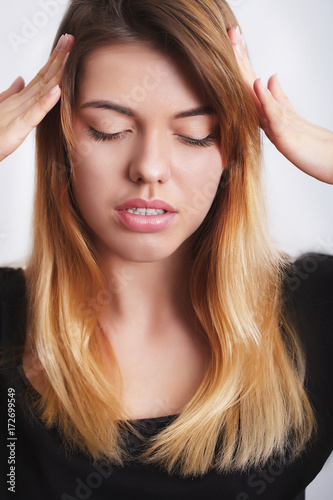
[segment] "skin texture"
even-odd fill
[[[111,246],[114,253],[134,262],[156,261],[171,255],[202,222],[212,203],[222,171],[222,155],[217,141],[207,148],[187,144],[181,137],[202,139],[214,132],[215,118],[209,114],[173,120],[175,113],[202,105],[204,101],[174,63],[154,52],[137,44],[99,49],[87,63],[83,80],[79,88],[74,126],[78,146],[73,152],[75,177],[74,188],[76,199],[82,214],[96,235],[95,242],[101,253]],[[112,212],[114,207],[133,197],[165,200],[177,210],[178,214],[172,226],[159,233],[137,233],[123,227]],[[136,101],[130,97],[135,87],[143,81],[149,69],[156,67],[164,79],[143,94],[144,98]],[[128,117],[116,111],[93,108],[80,108],[84,103],[101,99],[132,107],[139,118]],[[125,136],[113,141],[97,141],[86,134],[90,127],[105,133],[125,132]],[[195,207],[195,196],[207,182],[214,183],[210,196],[206,196],[200,208]],[[96,189],[100,195],[96,200]],[[117,79],[111,78],[117,73]]]
[[[326,183],[333,184],[333,133],[306,120],[297,114],[287,97],[282,90],[276,73],[269,79],[267,88],[261,78],[257,78],[251,66],[247,53],[245,41],[237,26],[228,32],[241,73],[255,103],[262,128],[267,136],[276,147],[287,159],[304,172],[313,177]]]
[[[59,99],[61,94],[61,88],[60,88],[64,64],[66,61],[66,57],[73,45],[75,38],[71,35],[64,35],[59,40],[57,46],[52,53],[50,58],[46,64],[39,72],[33,80],[25,87],[23,77],[18,77],[6,91],[0,94],[0,162],[17,149],[27,136],[53,107]]]
[[[269,79],[267,89],[257,78],[249,62],[244,39],[235,26],[228,33],[242,75],[255,102],[262,127],[268,137],[279,150],[283,154],[299,168],[309,175],[314,177],[324,182],[333,183],[333,133],[303,119],[295,112],[280,86],[276,74]],[[0,94],[0,161],[17,149],[33,128],[37,125],[60,98],[61,94],[62,65],[67,54],[74,44],[74,37],[66,34],[60,42],[60,47],[55,49],[47,63],[26,88],[23,79],[19,76],[8,89]],[[46,95],[55,85],[60,85],[60,89],[54,95]]]
[[[79,88],[74,125],[77,148],[72,152],[74,167],[74,194],[81,213],[94,233],[94,244],[102,261],[105,273],[111,277],[113,268],[121,273],[132,276],[131,285],[116,295],[117,306],[111,315],[128,316],[128,310],[135,313],[135,318],[151,316],[156,309],[164,309],[176,292],[184,274],[182,270],[186,251],[183,244],[200,225],[205,217],[213,201],[223,168],[222,154],[217,140],[208,147],[202,147],[186,143],[182,137],[202,139],[214,132],[215,118],[211,114],[174,119],[176,113],[201,106],[204,102],[196,88],[191,85],[189,77],[181,71],[181,66],[140,44],[128,46],[119,46],[101,49],[94,53],[86,65],[84,75]],[[177,214],[171,226],[157,233],[140,233],[127,228],[119,221],[114,208],[127,200],[138,197],[149,200],[154,199],[164,200],[174,207]],[[143,81],[150,68],[157,68],[163,79],[144,94],[142,101],[127,98],[133,95],[133,88]],[[108,100],[124,106],[131,106],[138,118],[129,117],[113,110],[81,107],[84,103],[98,100]],[[90,127],[104,133],[124,132],[125,136],[115,140],[97,141],[86,133]],[[196,199],[205,186],[209,186],[199,204]],[[163,291],[160,285],[163,275]]]
[[[89,58],[79,85],[74,123],[74,130],[77,146],[72,152],[74,171],[74,194],[80,211],[94,234],[94,244],[105,274],[111,281],[116,269],[117,275],[126,276],[128,281],[114,296],[100,320],[102,328],[115,351],[122,372],[125,398],[137,415],[151,415],[161,394],[169,403],[162,413],[169,412],[191,397],[202,377],[205,360],[203,354],[203,339],[197,335],[188,304],[187,282],[189,273],[187,240],[202,223],[214,199],[223,168],[223,159],[218,140],[207,147],[188,144],[183,138],[202,139],[213,133],[216,124],[214,115],[207,114],[175,119],[176,114],[206,104],[181,62],[174,61],[140,44],[126,46],[116,46],[100,49]],[[155,233],[140,233],[127,228],[119,221],[114,208],[128,200],[137,197],[149,200],[156,199],[164,200],[176,209],[177,214],[170,227]],[[82,106],[89,101],[108,101],[130,107],[137,117],[130,117],[115,111]],[[89,127],[106,134],[123,133],[120,139],[99,141],[88,135]],[[142,94],[145,98],[135,99],[134,89],[145,82],[149,89]],[[154,82],[151,74],[161,75],[160,82]],[[203,190],[208,187],[198,203],[196,199]]]
[[[185,65],[175,60],[169,60],[141,45],[133,47],[100,49],[87,63],[80,86],[74,123],[78,144],[74,152],[75,194],[81,211],[93,232],[97,251],[105,274],[109,280],[116,279],[119,286],[112,302],[99,319],[106,341],[111,342],[123,374],[125,400],[132,415],[137,418],[164,415],[176,412],[188,401],[202,379],[208,357],[204,336],[194,323],[192,310],[184,298],[188,296],[187,282],[189,270],[187,244],[191,235],[203,220],[213,200],[223,167],[223,155],[216,143],[206,148],[192,146],[182,141],[181,136],[202,139],[214,130],[212,116],[194,117],[173,121],[174,114],[202,104],[204,100]],[[276,76],[270,78],[267,89],[254,74],[248,59],[244,40],[236,28],[229,29],[229,37],[242,75],[255,103],[263,130],[279,151],[304,172],[324,182],[333,183],[333,133],[303,120],[295,111],[282,91]],[[74,36],[66,35],[60,41],[47,63],[26,88],[20,76],[8,90],[0,94],[0,161],[13,152],[60,98],[63,66],[74,41]],[[133,197],[168,201],[178,212],[173,224],[159,233],[137,233],[122,227],[114,215],[114,207]],[[112,111],[79,107],[84,101],[96,99],[114,100],[133,109],[138,117],[133,119]],[[127,132],[119,141],[96,141],[85,133],[90,127],[108,133]],[[27,352],[22,363],[28,378],[33,378],[35,361]]]

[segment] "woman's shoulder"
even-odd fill
[[[15,338],[21,340],[24,338],[25,334],[26,308],[26,288],[24,271],[22,268],[0,267],[0,339],[2,347],[13,340]]]
[[[319,253],[309,252],[301,255],[291,264],[291,266],[287,282],[287,288],[289,292],[308,293],[322,298],[333,296],[333,255]]]
[[[307,253],[302,255],[293,262],[286,282],[284,298],[286,309],[295,326],[306,356],[308,383],[312,393],[330,408],[330,417],[332,417],[333,407],[333,394],[332,390],[333,378],[332,362],[333,358],[333,256],[319,253]]]
[[[333,255],[310,252],[301,255],[295,261],[291,262],[286,274],[284,284],[284,300],[290,312],[297,312],[299,319],[304,321],[310,318],[322,324],[328,320],[333,327]]]
[[[12,295],[16,296],[18,292],[25,288],[25,274],[23,268],[4,267],[0,267],[0,299],[8,298],[9,300]]]
[[[313,327],[324,326],[327,328],[331,327],[329,334],[333,337],[332,333],[333,329],[333,255],[309,252],[302,255],[292,262],[287,274],[284,285],[284,299],[290,312],[297,314],[299,323],[310,322]]]

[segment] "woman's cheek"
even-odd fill
[[[183,213],[189,224],[200,225],[207,214],[214,200],[223,170],[221,160],[219,155],[215,154],[210,156],[204,163],[193,164],[184,181],[184,188],[187,193],[186,207],[184,206]]]
[[[202,193],[207,201],[208,204],[211,204],[215,196],[217,189],[223,170],[223,163],[220,152],[216,149],[208,152],[209,153],[203,156],[202,161],[193,164],[191,169],[193,182],[194,187]]]
[[[111,177],[107,171],[106,165],[103,165],[102,160],[99,154],[86,154],[86,149],[79,149],[72,155],[73,163],[73,189],[75,199],[81,211],[84,212],[88,209],[92,209],[95,205],[98,206],[106,196],[109,188],[109,182],[111,185]]]

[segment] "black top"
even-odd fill
[[[123,467],[116,467],[109,464],[94,467],[85,456],[78,453],[66,456],[62,447],[60,437],[55,429],[50,431],[45,429],[40,421],[31,419],[25,414],[20,393],[29,383],[22,370],[22,365],[13,364],[1,373],[1,399],[0,498],[21,500],[72,500],[76,499],[121,500],[207,500],[303,500],[305,487],[318,475],[333,448],[333,366],[333,256],[318,254],[306,254],[296,261],[285,287],[285,298],[288,309],[297,319],[297,328],[306,354],[307,370],[306,389],[317,415],[319,432],[298,460],[287,465],[266,467],[261,471],[252,470],[250,474],[219,474],[212,470],[204,476],[185,479],[167,473],[154,466],[145,466],[137,462],[130,462]],[[25,336],[26,304],[24,275],[22,269],[0,268],[0,334],[2,347],[22,344]],[[144,419],[138,421],[148,437],[170,423],[175,416]],[[9,418],[14,416],[11,412],[15,402],[15,422]],[[15,494],[7,489],[14,485]],[[134,447],[138,444],[130,440],[129,444]]]

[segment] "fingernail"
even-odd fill
[[[50,91],[49,91],[47,95],[49,95],[49,96],[54,94],[58,92],[59,88],[60,88],[59,85],[54,86]]]
[[[241,49],[238,43],[236,45],[235,43],[235,48],[237,56],[241,59],[242,59],[242,54]]]
[[[69,51],[66,55],[62,64],[62,67],[64,67],[67,61],[69,56]]]
[[[65,52],[66,52],[69,42],[69,37],[67,33],[64,36],[62,45],[62,49],[61,50]]]
[[[241,35],[240,30],[238,26],[236,26],[236,30],[235,30],[237,42],[240,43],[242,42],[241,37]]]
[[[244,35],[242,33],[241,38],[241,42],[244,48],[246,48],[246,44]]]
[[[60,35],[62,36],[60,37],[56,46],[57,51],[58,50],[61,50],[63,43],[64,35]]]
[[[259,79],[259,83],[263,90],[267,91],[268,90],[266,85],[261,77]]]

